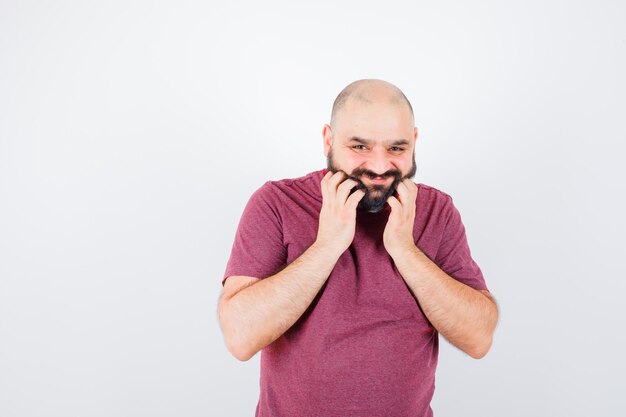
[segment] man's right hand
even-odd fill
[[[356,210],[358,203],[365,194],[362,189],[350,194],[350,190],[358,184],[341,171],[333,175],[329,171],[321,182],[323,201],[320,215],[317,239],[305,252],[279,272],[263,279],[244,276],[231,277],[227,280],[236,279],[220,298],[219,311],[220,323],[228,349],[237,358],[244,361],[249,359],[261,349],[273,342],[288,330],[302,315],[310,305],[330,275],[338,259],[352,242],[355,233],[356,219]]]
[[[339,171],[333,174],[330,170],[323,178],[321,182],[321,189],[323,202],[319,218],[319,224],[317,238],[315,243],[322,247],[334,250],[341,254],[349,247],[353,240],[355,232],[356,218],[356,209],[359,202],[365,194],[365,190],[359,189],[350,195],[350,190],[359,184],[355,181],[347,177],[343,171]]]

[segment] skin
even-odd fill
[[[413,166],[415,146],[418,134],[409,106],[398,98],[397,88],[381,80],[365,80],[355,85],[354,92],[328,124],[322,128],[324,152],[328,158],[332,148],[332,163],[339,171],[327,173],[320,183],[323,199],[316,241],[301,256],[277,274],[261,280],[256,277],[234,276],[228,278],[224,286],[218,309],[220,323],[228,349],[238,359],[247,360],[260,350],[278,338],[294,324],[310,304],[325,282],[341,254],[348,248],[354,238],[357,206],[366,193],[362,189],[349,193],[359,183],[348,177],[357,167],[375,175],[381,175],[391,170],[399,170],[403,176],[409,175]],[[478,291],[450,277],[426,256],[413,242],[413,229],[418,186],[406,177],[397,186],[396,195],[388,198],[391,211],[383,236],[383,243],[416,300],[433,326],[451,343],[474,358],[482,358],[490,348],[498,317],[498,307],[488,291]],[[358,177],[371,192],[382,193],[370,190],[376,182],[366,174]],[[391,186],[392,178],[386,178],[377,185]]]

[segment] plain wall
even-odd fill
[[[259,356],[241,364],[224,347],[216,315],[220,284],[240,214],[251,193],[267,180],[294,177],[325,167],[320,130],[329,119],[333,99],[346,84],[360,78],[383,78],[399,86],[413,103],[418,131],[416,180],[448,192],[460,210],[472,252],[500,306],[500,321],[490,353],[480,361],[472,359],[442,339],[433,405],[436,416],[624,416],[625,277],[623,266],[626,206],[623,186],[626,131],[626,5],[617,1],[445,1],[258,2],[156,1],[62,2],[0,1],[0,414],[4,417],[43,416],[253,416],[258,398]]]

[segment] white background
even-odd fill
[[[433,408],[436,416],[624,416],[625,335],[624,282],[626,96],[626,5],[620,1],[471,1],[297,2],[123,1],[0,1],[0,415],[5,416],[253,416],[258,398],[259,355],[242,364],[226,352],[215,316],[221,281],[240,214],[251,193],[267,180],[299,176],[324,167],[321,133],[336,95],[349,82],[362,78],[382,78],[399,86],[413,103],[419,135],[416,154],[418,170],[415,180],[449,192],[462,215],[472,252],[502,310],[492,351],[477,362],[442,340]]]

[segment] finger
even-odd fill
[[[351,190],[358,185],[358,182],[353,179],[349,178],[348,178],[340,184],[337,190],[337,197],[340,201],[345,202],[348,197]]]
[[[397,186],[396,189],[397,194],[398,194],[397,198],[401,203],[405,203],[407,200],[408,194],[409,192],[407,187],[402,180]]]
[[[327,195],[328,191],[328,182],[331,177],[333,173],[329,170],[324,176],[321,181],[320,186],[323,199],[324,200],[328,198]]]
[[[328,181],[329,191],[336,193],[337,188],[339,184],[339,183],[343,181],[347,175],[342,171],[337,171],[337,172],[333,174],[331,178]]]
[[[411,179],[407,178],[402,182],[407,186],[407,187],[410,192],[414,192],[417,190],[417,186]]]
[[[392,210],[392,212],[401,210],[402,206],[398,199],[397,200],[394,196],[390,196],[387,200],[388,204],[391,206]]]
[[[416,189],[417,189],[415,183],[408,178],[406,178],[404,179],[398,183],[398,187],[402,186],[406,188],[407,190],[412,191]]]
[[[406,179],[399,183],[396,189],[397,193],[398,193],[399,199],[403,204],[409,203],[415,199],[416,191],[415,193],[416,188],[414,183],[408,179]]]
[[[342,181],[345,180],[348,175],[342,171],[336,171],[333,175],[328,181],[328,197],[333,200],[334,200],[337,195],[337,188]]]
[[[336,186],[337,180],[341,178],[343,174],[341,171],[336,172],[328,171],[324,178],[325,178],[324,182],[325,194],[322,195],[328,201],[333,199],[336,192]]]
[[[360,189],[357,189],[353,194],[349,196],[346,202],[346,205],[352,209],[355,210],[359,202],[363,197],[366,194],[364,190]]]

